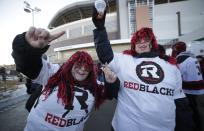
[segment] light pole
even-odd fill
[[[25,7],[24,6],[24,11],[28,13],[32,13],[32,24],[34,27],[34,13],[36,12],[40,12],[41,10],[41,9],[37,7],[31,8],[30,4],[26,1],[24,1]]]
[[[178,23],[178,36],[180,37],[182,35],[181,32],[181,22],[180,11],[178,11],[177,13],[176,11]]]

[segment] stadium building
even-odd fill
[[[105,0],[107,3],[106,28],[112,47],[115,52],[120,52],[124,50],[129,48],[130,39],[132,34],[136,31],[142,27],[151,27],[154,31],[157,39],[159,43],[163,45],[168,49],[174,42],[180,40],[189,43],[189,50],[193,49],[194,53],[204,55],[204,8],[204,0]],[[61,63],[67,60],[69,56],[73,54],[76,50],[85,50],[90,53],[94,60],[98,60],[95,50],[93,40],[93,29],[95,28],[92,22],[92,9],[95,0],[86,0],[84,1],[78,1],[68,5],[61,9],[57,12],[49,23],[48,27],[51,31],[51,33],[55,33],[64,30],[66,31],[65,35],[54,41],[53,42],[51,47],[47,52],[50,61],[56,63]]]

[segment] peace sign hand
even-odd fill
[[[25,36],[26,40],[32,47],[37,48],[44,48],[46,46],[52,41],[62,36],[65,32],[66,31],[63,31],[59,33],[51,35],[47,30],[41,28],[29,27],[31,28],[27,31]]]

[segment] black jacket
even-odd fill
[[[16,36],[13,41],[12,46],[13,51],[12,52],[12,56],[16,65],[16,69],[17,71],[22,73],[28,77],[28,78],[35,79],[38,75],[39,74],[42,67],[42,62],[41,58],[42,54],[43,54],[48,50],[49,46],[46,46],[46,47],[42,49],[38,48],[35,48],[29,45],[25,39],[25,33],[24,33]]]

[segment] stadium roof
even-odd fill
[[[54,16],[50,22],[48,26],[49,29],[51,29],[67,23],[68,23],[82,19],[84,19],[92,16],[92,10],[94,2],[93,0],[88,0],[86,1],[79,1],[68,5],[58,11]],[[116,0],[108,0],[108,11],[111,12],[115,11],[116,9]]]

